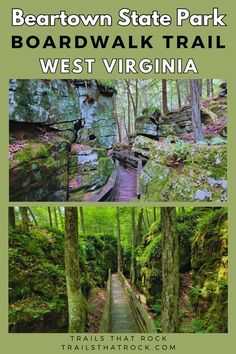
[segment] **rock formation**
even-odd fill
[[[169,135],[173,135],[181,138],[185,138],[185,135],[193,132],[191,117],[192,114],[190,106],[185,106],[179,112],[178,110],[169,112],[166,116],[162,115],[158,108],[154,109],[148,108],[143,111],[143,116],[136,118],[136,135],[141,135],[149,137],[158,140],[168,137]],[[204,105],[202,105],[201,109],[201,113],[202,123],[205,125],[214,123],[220,118],[224,118],[227,114],[227,97],[220,96],[211,99],[207,101],[203,101]]]
[[[10,201],[41,200],[62,201],[70,198],[83,201],[83,196],[86,191],[93,190],[105,184],[113,168],[113,164],[106,151],[114,144],[116,136],[116,125],[114,114],[113,98],[115,91],[109,84],[93,80],[11,80],[9,100],[10,136]],[[76,198],[72,196],[76,191]]]

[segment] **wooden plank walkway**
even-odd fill
[[[126,202],[131,201],[137,199],[137,174],[136,169],[128,168],[126,168],[121,164],[120,163],[118,173],[117,182],[113,199],[113,201],[120,202]]]
[[[111,311],[111,333],[140,333],[140,330],[136,322],[129,303],[122,285],[118,274],[112,274],[112,288]]]

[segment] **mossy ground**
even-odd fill
[[[140,181],[142,192],[141,200],[146,201],[193,201],[197,200],[206,201],[225,201],[227,197],[227,153],[226,146],[213,146],[193,144],[186,144],[179,149],[177,145],[169,145],[169,149],[165,147],[165,150],[161,144],[157,148],[155,154],[153,152],[150,158],[143,170]]]

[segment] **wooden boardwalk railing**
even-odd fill
[[[112,292],[111,285],[111,269],[109,269],[107,285],[107,288],[106,299],[104,307],[103,314],[99,330],[100,333],[107,333],[111,332],[111,297],[112,295],[111,290]]]
[[[99,193],[92,194],[88,194],[88,196],[85,196],[83,201],[90,202],[97,202],[101,201],[112,200],[112,195],[113,195],[117,180],[118,173],[119,167],[119,161],[116,161],[115,165],[115,169],[113,171],[106,184]]]
[[[119,270],[119,275],[124,289],[127,297],[129,301],[132,311],[138,324],[142,333],[156,333],[156,329],[152,318],[148,312],[146,310],[138,298],[136,294],[122,273]]]
[[[140,183],[139,181],[142,170],[142,160],[136,157],[132,156],[127,156],[120,152],[114,151],[112,157],[115,162],[115,168],[108,180],[105,186],[101,189],[99,193],[95,192],[85,194],[83,201],[87,202],[114,201],[115,190],[117,186],[117,183],[119,171],[119,162],[126,167],[136,168],[136,195],[139,200],[141,194]]]

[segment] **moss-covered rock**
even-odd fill
[[[136,118],[135,123],[135,131],[137,135],[142,135],[154,138],[155,139],[157,139],[159,135],[158,134],[158,126],[156,122],[152,119],[152,117],[143,116],[141,117]]]
[[[93,189],[105,183],[112,168],[112,164],[105,149],[112,147],[116,139],[116,125],[114,113],[114,104],[113,97],[116,92],[112,80],[99,81],[93,80],[10,80],[10,107],[9,111],[10,125],[10,190],[11,200],[54,200],[59,201],[67,200],[68,182],[68,173],[70,178],[80,182],[88,188]],[[69,158],[68,153],[70,146],[76,141],[86,143],[87,151],[78,152],[76,158],[72,151]]]
[[[80,116],[80,110],[76,91],[68,80],[12,80],[10,84],[10,107],[9,111],[10,115],[10,120],[19,122],[52,124],[56,123],[74,121],[78,120]]]
[[[156,299],[161,297],[162,285],[162,276],[161,253],[161,235],[157,231],[157,223],[156,226],[156,231],[146,235],[143,241],[143,245],[136,250],[137,256],[137,267],[139,271],[138,282],[138,286],[142,291],[146,297],[149,303],[154,303]]]
[[[142,135],[138,135],[134,140],[132,147],[132,152],[133,152],[138,155],[143,155],[141,156],[149,158],[154,152],[156,148],[158,143],[154,140],[150,138],[146,137]]]
[[[180,137],[184,137],[188,134],[193,132],[192,121],[191,119],[192,113],[191,107],[185,105],[181,110],[177,111],[171,111],[159,121],[158,134],[159,132],[159,138],[165,138],[169,135],[176,135]],[[220,120],[224,117],[227,117],[227,98],[215,98],[202,101],[201,108],[201,119],[203,126],[212,125],[217,125]]]
[[[80,130],[79,128],[77,143],[85,143],[95,147],[103,147],[110,148],[115,143],[116,137],[116,125],[114,111],[114,106],[113,95],[108,95],[101,92],[101,84],[99,87],[95,80],[92,80],[92,85],[88,87],[78,86],[77,90],[79,98],[79,102],[81,113],[81,118],[84,123]]]
[[[155,304],[157,300],[161,298],[162,286],[162,255],[161,232],[160,222],[158,221],[153,223],[148,233],[144,236],[142,244],[136,250],[136,260],[138,275],[137,285],[144,294],[150,303]],[[196,227],[199,221],[199,217],[201,217],[202,211],[198,208],[186,210],[177,213],[177,232],[179,244],[179,267],[180,273],[190,271],[191,267],[191,243],[195,233]]]
[[[56,332],[66,331],[67,323],[67,310],[66,287],[63,256],[64,252],[63,233],[53,230],[42,229],[40,230],[32,228],[30,234],[26,234],[19,227],[15,232],[11,232],[9,236],[9,322],[10,332],[46,332],[56,328]]]
[[[65,268],[64,261],[64,232],[48,227],[39,227],[35,228],[31,225],[28,233],[24,232],[17,222],[16,229],[10,231],[9,238],[9,332],[17,333],[67,332],[68,314]],[[104,286],[109,267],[115,270],[116,249],[117,247],[115,238],[110,235],[89,235],[85,234],[80,237],[79,244],[81,275],[80,282],[84,296],[88,298],[91,288],[98,286]],[[44,214],[44,220],[48,217]]]
[[[92,148],[89,146],[81,144],[73,144],[70,156],[69,166],[70,178],[69,186],[70,200],[82,200],[84,192],[94,190],[104,185],[107,181],[111,174],[114,167],[113,163],[110,157],[108,157],[106,149]]]
[[[57,136],[50,140],[35,140],[37,139],[24,141],[20,144],[15,142],[10,145],[10,167],[9,171],[10,185],[10,201],[37,200],[47,200],[50,194],[53,199],[53,193],[61,191],[60,195],[64,197],[60,200],[66,200],[67,196],[68,174],[67,166],[68,164],[68,154],[69,144]]]
[[[214,99],[210,101],[208,106],[209,110],[210,110],[218,116],[218,117],[223,115],[226,116],[227,116],[227,99],[226,97],[224,98],[220,98]]]
[[[193,285],[191,292],[191,302],[199,318],[204,321],[206,328],[208,332],[227,332],[227,313],[228,291],[228,263],[227,240],[227,231],[228,227],[227,218],[227,210],[223,208],[214,208],[201,223],[195,236],[192,246],[192,257],[191,261],[192,265]]]
[[[160,143],[156,145],[156,151],[152,153],[150,158],[143,170],[140,179],[140,183],[142,195],[141,198],[144,201],[224,201],[227,199],[227,157],[226,146],[209,146],[205,144],[187,144],[183,143],[175,144]]]

